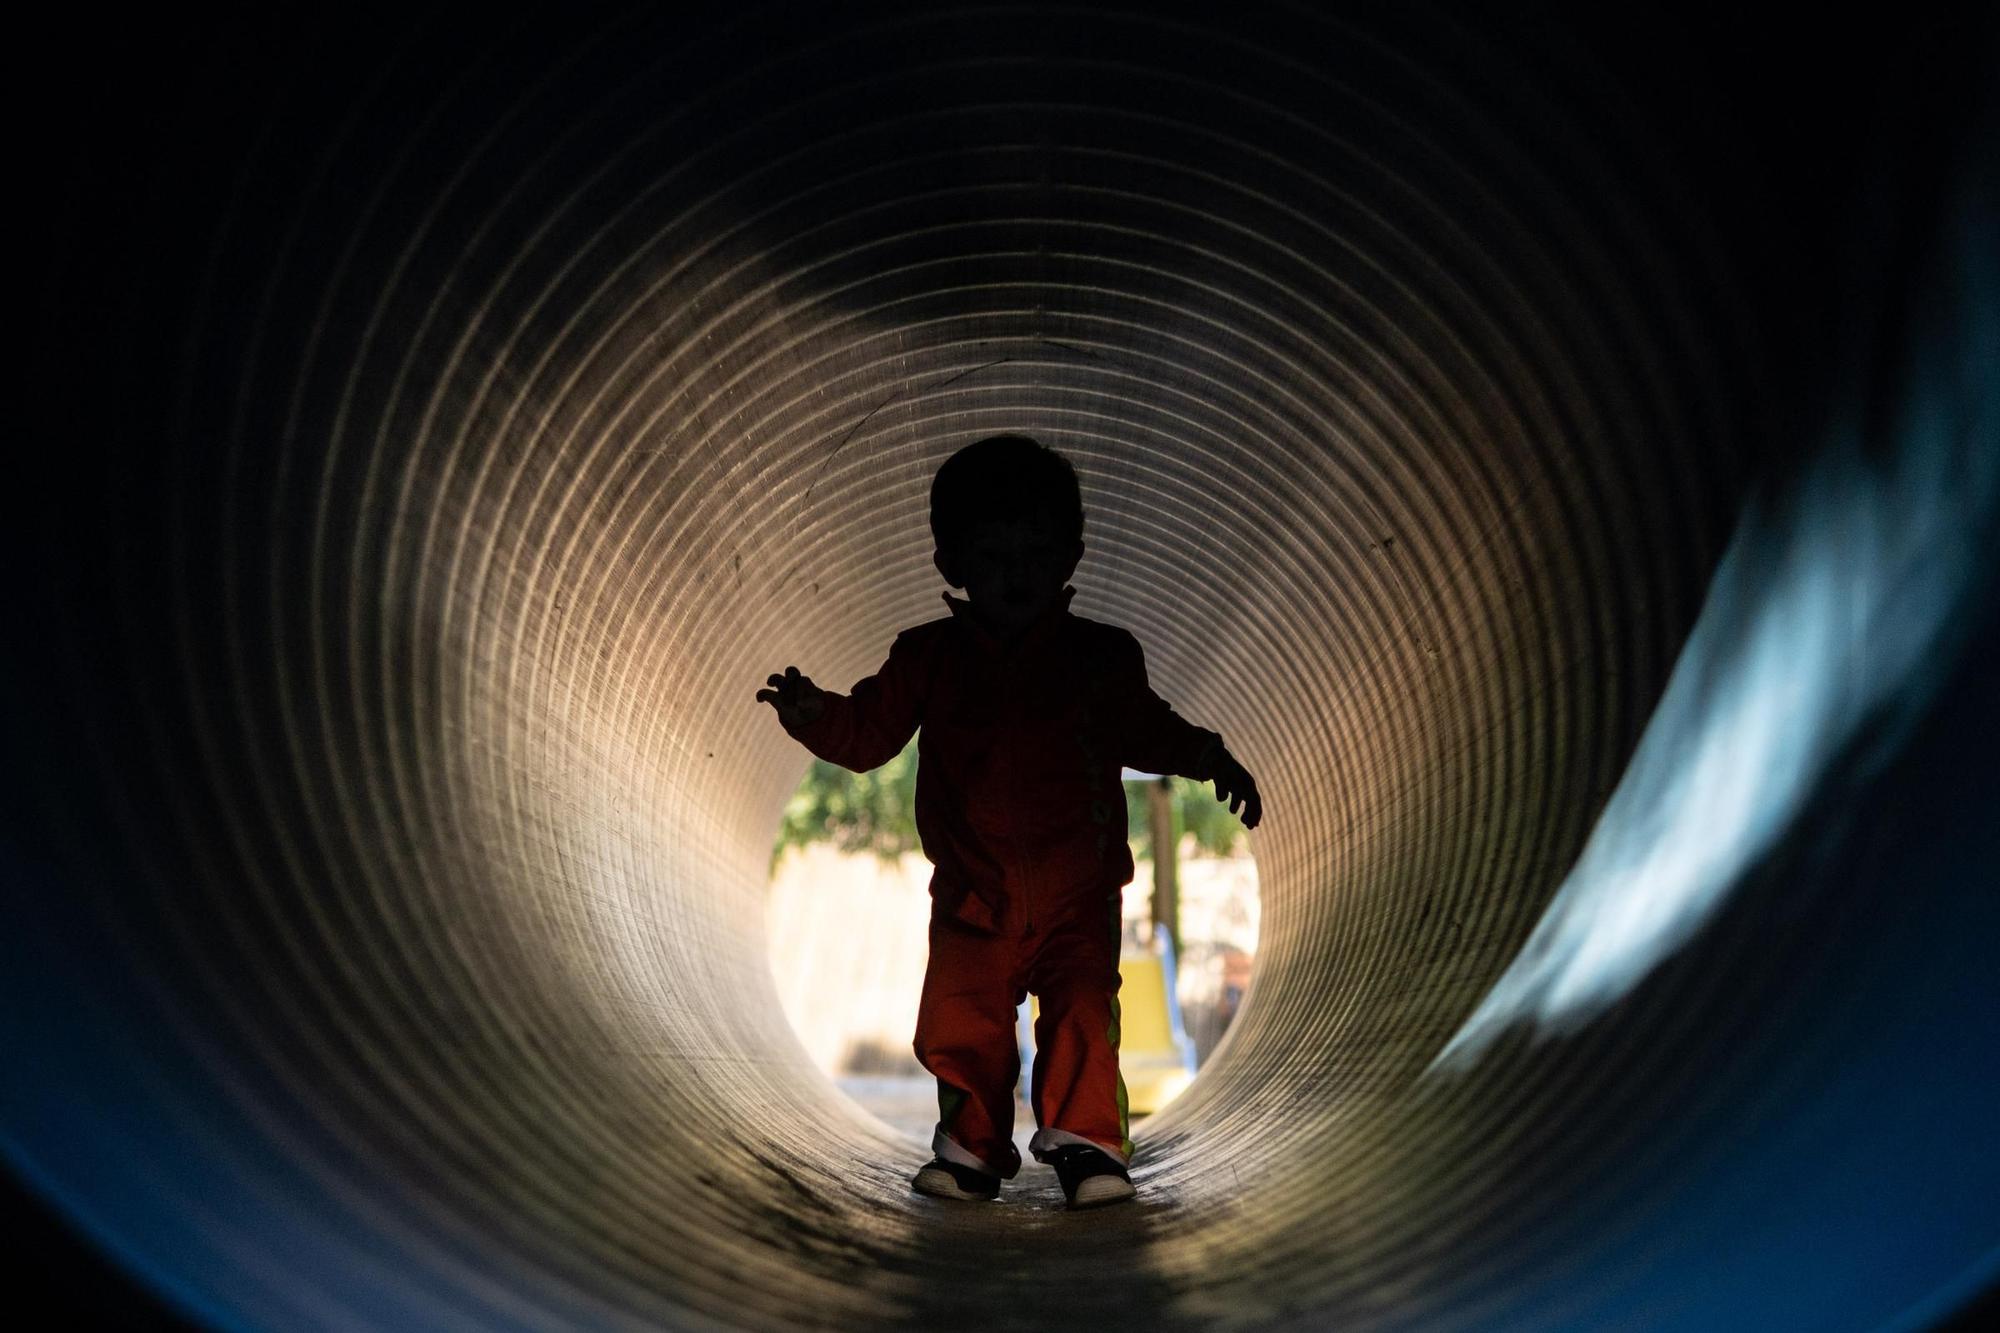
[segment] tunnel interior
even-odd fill
[[[1343,15],[1264,6],[765,7],[727,16],[632,10],[554,20],[263,16],[99,34],[44,75],[72,108],[36,139],[27,465],[20,475],[4,963],[9,1076],[0,1147],[54,1267],[98,1264],[163,1314],[214,1327],[1326,1326],[1920,1326],[1974,1297],[2000,1255],[1992,867],[1993,599],[1975,578],[1920,701],[1865,727],[1711,920],[1594,1020],[1554,1034],[1514,1028],[1463,1070],[1432,1062],[1521,951],[1626,771],[1747,505],[1784,492],[1846,406],[1890,433],[1918,368],[1982,337],[1926,284],[1967,163],[1991,148],[1992,21],[1942,8],[1887,36],[1651,10],[1370,8]],[[1258,773],[1263,941],[1253,993],[1203,1077],[1139,1135],[1139,1206],[1078,1218],[1032,1168],[1005,1205],[959,1210],[908,1193],[917,1148],[841,1099],[788,1031],[763,962],[763,878],[778,813],[807,759],[751,694],[786,662],[839,689],[874,669],[895,631],[939,613],[925,503],[931,474],[958,445],[1022,429],[1075,461],[1088,517],[1075,612],[1134,630],[1159,690]],[[1995,448],[1991,368],[1949,408],[1972,448]],[[1972,250],[1992,260],[1990,168],[1973,197]]]

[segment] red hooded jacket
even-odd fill
[[[843,696],[828,692],[822,716],[789,732],[815,755],[853,771],[867,771],[896,756],[920,726],[915,820],[925,853],[935,866],[930,888],[936,910],[983,930],[1022,934],[1078,908],[1099,906],[1133,878],[1121,768],[1208,780],[1221,749],[1221,736],[1183,720],[1148,685],[1141,644],[1125,629],[1068,614],[1075,588],[1065,587],[1057,602],[1011,645],[996,637],[973,616],[969,602],[943,594],[952,614],[899,632],[882,667]]]

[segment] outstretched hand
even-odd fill
[[[755,697],[759,701],[772,703],[783,725],[789,729],[816,721],[824,711],[826,694],[794,666],[788,666],[783,675],[773,674],[768,677],[768,683],[772,688],[759,690]]]
[[[1254,829],[1261,820],[1261,800],[1254,777],[1231,755],[1224,751],[1218,761],[1212,778],[1218,800],[1227,801],[1232,814],[1241,808],[1241,819],[1246,829]]]

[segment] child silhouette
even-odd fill
[[[760,691],[788,733],[825,761],[863,772],[894,758],[920,726],[915,822],[933,867],[929,954],[914,1043],[917,1058],[938,1080],[940,1115],[929,1161],[911,1183],[920,1192],[955,1199],[993,1199],[1021,1165],[1011,1137],[1018,1057],[1014,1013],[1028,991],[1040,997],[1031,1099],[1038,1126],[1029,1151],[1056,1170],[1071,1208],[1132,1198],[1126,1098],[1117,1060],[1121,887],[1132,879],[1121,767],[1214,781],[1216,793],[1254,829],[1262,815],[1256,783],[1214,733],[1183,720],[1148,687],[1141,645],[1128,630],[1068,614],[1071,578],[1083,553],[1080,489],[1069,461],[1024,435],[1001,435],[964,447],[934,477],[930,500],[937,569],[966,599],[943,595],[951,614],[899,632],[882,667],[843,696],[822,690],[792,665]]]

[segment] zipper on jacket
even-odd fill
[[[1025,924],[1025,933],[1031,935],[1033,931],[1033,920],[1032,881],[1024,875],[1022,886]],[[1017,863],[1024,866],[1028,863],[1023,857]]]
[[[1027,856],[1023,854],[1022,840],[1016,835],[1016,864],[1024,869],[1021,885],[1025,934],[1033,934],[1033,879],[1024,873],[1030,863]]]

